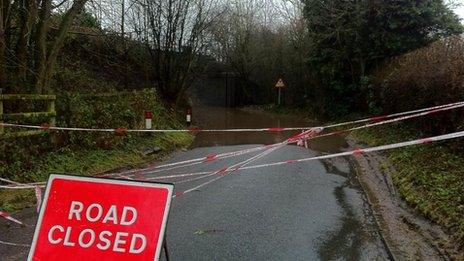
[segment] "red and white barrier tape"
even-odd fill
[[[35,186],[35,194],[37,202],[36,203],[36,208],[38,214],[40,211],[40,209],[42,201],[42,191],[40,187],[39,186]]]
[[[117,176],[128,179],[131,175],[127,176],[126,174],[141,172],[145,174],[152,174],[164,171],[167,171],[200,164],[204,162],[209,162],[229,157],[242,155],[253,152],[285,144],[298,143],[296,142],[317,138],[330,136],[353,131],[382,125],[406,120],[420,117],[440,112],[464,107],[464,103],[458,103],[457,105],[451,106],[443,106],[439,109],[430,110],[415,114],[365,125],[346,130],[333,132],[321,135],[318,135],[325,127],[314,128],[292,137],[281,143],[258,147],[250,149],[215,155],[211,155],[196,159],[162,165],[155,167],[148,168],[116,173],[108,174],[105,176]],[[204,175],[208,175],[215,172],[199,172],[201,173],[184,174],[180,174],[180,177],[196,176],[197,174]],[[32,188],[35,186],[26,184],[20,187],[6,187],[13,189]],[[158,177],[158,179],[171,178],[177,175],[169,175],[171,176]],[[162,168],[173,166],[173,167],[164,169]]]
[[[284,146],[284,145],[281,146],[272,148],[246,160],[232,166],[212,172],[206,174],[202,176],[195,178],[193,178],[176,182],[173,183],[175,184],[179,184],[191,182],[210,177],[219,174],[224,174],[223,176],[228,173],[237,171],[257,160],[268,155],[278,149]]]
[[[321,128],[315,128],[303,132],[290,138],[283,142],[265,146],[261,146],[253,149],[251,150],[244,150],[248,152],[240,154],[242,155],[250,153],[255,151],[272,149],[275,148],[279,148],[285,145],[298,142],[298,141],[312,138],[319,134],[323,129]],[[164,169],[160,170],[154,171],[150,171],[142,172],[147,175],[152,174],[164,171]],[[214,173],[214,171],[210,172],[200,172],[204,174],[206,174],[205,175]],[[177,167],[175,168],[182,168],[191,165],[182,165]],[[160,178],[172,178],[172,174],[171,176],[165,176]],[[219,158],[216,157],[216,159],[222,159],[225,157]],[[127,177],[131,177],[135,175],[130,175]],[[121,173],[117,173],[119,177]],[[181,164],[184,162],[177,162]],[[193,164],[196,165],[200,163],[198,163]],[[204,162],[199,162],[202,163]]]
[[[231,152],[219,154],[211,154],[204,157],[183,161],[167,164],[156,166],[151,166],[146,168],[130,170],[121,172],[114,173],[110,173],[103,175],[103,177],[123,175],[130,174],[134,174],[141,172],[150,171],[151,174],[154,173],[172,170],[185,167],[192,166],[204,163],[212,162],[218,160],[232,157],[239,156],[262,150],[267,148],[269,146],[261,146],[259,147],[255,147],[251,149],[248,149]]]
[[[12,217],[9,213],[2,211],[0,211],[0,217],[2,217],[6,219],[21,225],[22,225],[24,224],[20,221]]]
[[[42,200],[42,194],[41,187],[44,187],[43,182],[25,184],[17,182],[2,178],[0,178],[0,181],[2,181],[6,183],[12,184],[14,185],[6,186],[0,186],[0,188],[7,189],[30,189],[34,188],[35,190],[35,194],[37,201],[37,213],[39,213],[40,207]],[[18,220],[13,218],[10,214],[6,212],[0,211],[0,216],[14,222],[22,225],[23,223],[22,222]]]
[[[136,173],[143,171],[185,164],[200,162],[204,161],[209,162],[224,157],[240,155],[278,146],[284,144],[288,144],[319,137],[323,137],[371,127],[419,117],[442,111],[444,111],[464,107],[464,102],[450,104],[418,110],[400,113],[379,117],[370,118],[362,120],[355,121],[311,129],[287,139],[285,142],[243,150],[215,155],[179,162],[154,167],[111,174],[107,174],[108,176],[113,175],[117,175],[124,178],[130,178],[126,176],[122,176],[123,174]],[[318,133],[323,129],[341,126],[354,123],[366,122],[369,121],[374,121],[375,123],[362,126],[342,131],[334,132],[322,135],[316,136],[313,135],[314,132]],[[13,184],[8,186],[0,186],[0,188],[11,189],[30,189],[39,186],[43,187],[45,183],[44,182],[24,184],[19,183],[3,179],[0,178],[0,180]],[[211,174],[211,172],[201,172],[203,173],[182,174],[159,177],[156,179],[183,177],[198,175],[204,175]],[[384,120],[394,116],[407,115],[415,112],[416,114],[389,120]],[[152,172],[147,172],[146,174],[154,173]]]
[[[171,170],[179,168],[201,164],[202,161],[210,161],[230,156],[236,156],[262,150],[270,146],[277,146],[284,143],[288,144],[297,143],[301,143],[309,139],[309,135],[314,131],[319,132],[325,129],[352,124],[367,122],[374,122],[374,123],[342,131],[334,132],[315,137],[325,137],[348,132],[396,122],[419,117],[435,113],[464,107],[464,102],[459,102],[450,104],[438,106],[417,110],[399,113],[383,116],[373,117],[361,120],[348,122],[320,127],[312,128],[302,133],[290,138],[284,142],[266,146],[262,146],[250,149],[216,155],[212,155],[200,158],[184,161],[149,168],[132,170],[123,172],[107,174],[105,175],[108,176],[121,175],[133,173],[141,171],[146,171],[156,169],[160,169],[171,166],[177,166],[179,167],[166,169],[167,170]],[[410,115],[388,120],[387,119],[403,115]],[[165,170],[154,171],[147,173],[152,173],[161,172]]]
[[[363,119],[359,120],[345,122],[331,125],[325,126],[325,128],[330,128],[341,127],[343,126],[356,124],[368,122],[375,122],[373,123],[384,121],[393,118],[407,115],[412,114],[420,113],[428,111],[431,111],[448,107],[451,107],[460,105],[464,104],[464,102],[455,102],[457,103],[452,103],[444,105],[435,106],[421,109],[397,113],[388,115],[378,116]]]
[[[424,144],[429,144],[435,142],[460,138],[464,137],[464,131],[459,132],[443,135],[421,139],[398,143],[368,148],[362,149],[358,149],[350,151],[339,153],[315,157],[284,161],[267,164],[258,165],[246,167],[241,170],[255,169],[259,168],[277,166],[305,162],[309,161],[329,159],[338,157],[355,155],[353,156],[359,156],[367,153],[383,151],[400,148],[417,145]]]
[[[9,127],[21,128],[36,129],[46,130],[63,131],[70,131],[93,132],[103,132],[114,133],[122,135],[128,133],[197,133],[201,132],[205,133],[226,132],[264,132],[277,133],[287,131],[291,131],[306,130],[313,127],[302,127],[280,128],[260,128],[252,129],[254,128],[246,129],[197,129],[193,128],[189,129],[149,129],[151,130],[143,129],[135,129],[117,128],[113,129],[95,128],[64,127],[44,125],[28,125],[22,124],[4,123],[0,123],[0,126]]]
[[[123,172],[106,174],[102,176],[118,176],[126,174],[148,171],[152,171],[151,173],[171,170],[183,167],[196,165],[205,162],[209,162],[218,159],[241,155],[265,149],[269,147],[276,146],[284,143],[288,144],[293,143],[297,143],[308,139],[309,138],[304,136],[310,134],[315,130],[320,131],[323,129],[371,121],[375,122],[375,123],[362,126],[343,131],[321,135],[318,137],[324,137],[342,133],[361,129],[404,120],[418,117],[441,111],[449,110],[459,108],[464,106],[464,102],[459,102],[450,104],[432,107],[427,108],[377,117],[373,117],[361,120],[348,122],[310,129],[289,139],[285,142],[243,150],[215,155],[210,155],[205,157],[179,162],[152,167],[127,171]],[[93,130],[98,131],[98,129],[63,128],[46,126],[47,128],[51,128],[59,130],[84,130],[88,131]],[[9,186],[0,186],[0,188],[19,189],[26,187],[31,189],[33,185],[23,185],[23,187]],[[387,121],[386,119],[398,116],[411,114],[416,112],[417,114],[390,120]],[[35,128],[43,128],[43,126],[17,125],[11,124],[6,124],[13,126],[21,126]],[[284,130],[296,130],[301,128],[284,128]],[[236,129],[236,131],[245,130],[254,130],[252,129]],[[103,131],[110,131],[111,129],[103,129]],[[167,168],[167,167],[178,166],[174,168]],[[154,169],[160,169],[159,171],[153,171]],[[214,130],[205,130],[208,131],[216,131]],[[258,130],[265,130],[263,129],[255,129]],[[115,130],[121,130],[119,129],[112,129]],[[167,169],[161,170],[166,167]]]
[[[141,172],[150,171],[149,174],[152,174],[186,167],[211,162],[222,159],[239,156],[267,149],[281,145],[285,144],[289,144],[289,140],[283,142],[270,145],[263,145],[258,147],[230,152],[218,154],[210,154],[204,157],[198,158],[172,163],[156,166],[150,166],[145,168],[139,169],[135,169],[121,172],[104,174],[103,177],[124,175],[129,174],[136,174]],[[322,131],[322,128],[316,129]],[[309,133],[307,131],[303,133]],[[304,135],[303,134],[298,135]]]
[[[247,170],[254,169],[277,166],[292,164],[311,161],[329,159],[338,157],[349,156],[359,156],[366,153],[376,152],[383,151],[405,147],[424,144],[429,144],[435,142],[455,139],[464,137],[464,131],[460,131],[462,132],[457,132],[428,138],[420,139],[404,142],[368,148],[362,149],[358,149],[350,151],[314,157],[293,160],[289,160],[278,162],[258,165],[250,166],[246,166],[239,169],[242,170]],[[218,171],[212,172],[190,173],[184,174],[180,174],[168,176],[160,177],[154,177],[146,180],[155,180],[171,178],[176,178],[197,176],[206,175],[213,173],[217,173]],[[238,169],[226,169],[221,171],[221,175],[223,173],[227,174],[227,173],[232,171],[236,171]],[[219,179],[221,176],[209,181],[205,184],[202,184],[203,187]],[[10,216],[4,212],[0,212],[0,216]],[[188,191],[192,191],[199,188],[196,188]],[[19,220],[18,223],[22,224]],[[185,194],[185,190],[183,193]]]
[[[32,246],[28,244],[24,244],[16,243],[8,242],[0,240],[0,244],[4,245],[13,246],[29,247]]]
[[[357,156],[361,155],[365,153],[376,152],[405,147],[416,145],[424,144],[428,144],[434,142],[459,138],[464,137],[464,131],[428,138],[415,140],[404,142],[363,149],[358,149],[350,151],[339,153],[315,157],[300,159],[292,160],[288,160],[280,162],[259,165],[246,167],[241,168],[240,170],[245,170],[268,167],[290,164],[292,164],[309,161],[318,160],[329,159],[337,157],[354,155]],[[190,173],[174,175],[157,177],[148,178],[147,180],[158,180],[176,178],[186,177],[199,176],[207,174],[211,174],[213,172],[200,172],[198,173]]]
[[[300,159],[283,161],[279,162],[257,165],[245,167],[240,168],[239,170],[247,170],[278,166],[297,163],[328,159],[339,157],[348,156],[360,156],[366,153],[376,152],[417,145],[424,144],[429,144],[433,142],[441,141],[464,137],[464,131],[460,132],[449,134],[428,138],[393,144],[369,148],[362,149],[358,149],[350,151],[339,153],[321,156]],[[220,179],[225,175],[231,171],[226,170],[222,175],[202,184],[191,189],[187,190],[183,192],[179,192],[179,194],[183,195],[189,192],[196,190],[200,187],[203,187],[212,183]],[[237,171],[235,168],[233,172]],[[153,178],[154,181],[157,178]]]
[[[354,131],[373,127],[392,123],[420,117],[440,112],[456,109],[464,107],[464,103],[460,103],[460,104],[427,111],[406,116],[404,116],[392,119],[374,123],[368,124],[361,126],[341,131],[337,131],[321,135],[318,135],[325,127],[314,128],[304,132],[296,135],[286,140],[285,142],[269,145],[267,146],[278,146],[282,144],[288,144],[297,143],[301,141],[305,141],[323,137],[326,137]],[[262,146],[255,149],[262,149],[266,148],[266,146]],[[151,174],[155,172],[146,171],[145,174]],[[182,162],[178,163],[182,165]],[[162,170],[156,172],[160,172],[164,170]]]
[[[397,122],[404,121],[410,119],[418,118],[424,116],[434,114],[440,112],[462,108],[464,107],[464,103],[462,104],[449,107],[444,107],[444,108],[427,111],[410,115],[396,118],[379,122],[364,125],[344,130],[340,131],[331,132],[329,133],[316,136],[310,139],[320,138],[325,137],[347,133],[358,130],[384,125]]]
[[[184,195],[197,190],[220,179],[224,178],[227,174],[232,173],[241,169],[247,165],[271,153],[281,147],[277,147],[268,150],[240,163],[234,165],[230,167],[220,170],[208,175],[199,178],[205,178],[216,175],[220,174],[219,176],[215,178],[185,191],[179,192],[174,195],[173,198],[184,196]]]
[[[21,186],[22,185],[24,184],[20,183],[6,179],[2,178],[0,178],[0,182],[1,181],[12,184]]]
[[[156,130],[137,129],[115,128],[110,129],[106,128],[89,128],[67,127],[50,126],[46,124],[40,126],[36,125],[30,125],[7,123],[0,123],[0,126],[9,127],[36,129],[48,130],[65,131],[74,131],[97,132],[108,132],[122,135],[126,133],[157,133],[180,132],[194,133],[201,132],[266,132],[277,133],[287,131],[307,130],[315,127],[301,127],[283,128],[279,128],[235,129],[186,129],[176,130],[172,129]],[[372,121],[376,122],[400,116],[438,109],[464,104],[464,102],[458,102],[416,110],[414,110],[398,113],[382,116],[373,117],[326,126],[325,128],[330,128],[343,126]]]
[[[6,179],[2,178],[0,178],[0,181],[11,184],[12,185],[0,185],[0,188],[7,189],[30,189],[34,188],[38,186],[41,187],[45,187],[45,182],[26,183],[21,183]]]

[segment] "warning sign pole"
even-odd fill
[[[167,237],[165,233],[164,243],[163,246],[165,253],[165,257],[166,261],[170,261],[169,250],[168,251],[167,241]]]
[[[275,86],[278,90],[278,101],[277,103],[279,107],[281,105],[282,95],[282,89],[286,87],[285,86],[284,82],[282,78],[279,78]]]

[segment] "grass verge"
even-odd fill
[[[462,147],[462,141],[447,141],[421,146],[415,146],[389,151],[388,156],[389,161],[395,168],[396,172],[392,174],[392,178],[402,196],[407,203],[432,221],[448,229],[451,233],[459,249],[464,249],[464,161]],[[406,129],[393,125],[389,127],[377,128],[354,133],[353,135],[358,141],[373,145],[388,144],[422,137],[413,129]]]
[[[181,148],[185,148],[189,146],[193,140],[193,136],[185,133],[169,133],[165,134],[157,134],[153,136],[136,137],[131,138],[129,142],[114,149],[66,149],[48,153],[41,157],[34,159],[34,167],[18,176],[12,178],[17,181],[28,182],[36,182],[45,181],[51,173],[66,173],[90,176],[124,167],[135,167],[160,158],[168,153]],[[35,196],[33,190],[10,190],[0,189],[0,208],[8,212],[13,212],[35,204]],[[163,149],[161,153],[149,155],[143,155],[142,152],[146,147],[156,147]]]

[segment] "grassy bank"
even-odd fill
[[[157,93],[157,79],[145,59],[148,54],[142,44],[132,41],[123,42],[128,49],[123,51],[120,38],[111,36],[99,37],[72,34],[64,43],[64,47],[58,56],[50,84],[49,94],[56,94],[56,125],[62,127],[143,129],[145,125],[144,115],[146,111],[153,112],[153,127],[157,129],[178,129],[185,127],[175,105],[167,102]],[[106,133],[71,131],[53,132],[53,140],[48,134],[14,138],[0,137],[0,177],[20,182],[32,182],[45,181],[50,173],[70,173],[80,175],[93,175],[124,167],[136,166],[159,158],[176,149],[189,146],[193,138],[188,134],[168,134],[138,135],[129,133],[122,136]],[[0,210],[14,211],[35,203],[34,191],[15,191],[0,189]],[[9,101],[3,103],[3,113],[42,111],[46,106],[41,102]],[[44,123],[51,123],[49,118],[38,116],[34,117],[9,119],[9,123],[40,125]],[[145,157],[142,152],[150,147],[159,147],[163,152]],[[4,128],[5,134],[12,134],[24,130],[15,128]],[[25,87],[10,92],[28,93],[36,91]]]
[[[187,147],[192,142],[193,136],[185,133],[176,133],[174,134],[158,134],[143,137],[139,136],[131,138],[126,144],[110,149],[62,149],[58,151],[47,153],[40,157],[36,157],[32,160],[34,167],[27,171],[12,177],[15,180],[25,180],[33,182],[45,181],[48,177],[50,173],[66,173],[91,176],[124,167],[135,167],[154,160],[159,159],[174,150]],[[16,211],[28,206],[35,204],[35,196],[33,190],[8,190],[0,189],[0,208],[10,212]],[[150,147],[158,147],[162,149],[160,153],[145,155],[141,152]],[[6,172],[14,166],[5,167]]]
[[[464,246],[464,164],[463,152],[458,141],[447,141],[423,146],[415,146],[394,150],[388,152],[388,164],[392,164],[396,171],[391,177],[406,202],[432,221],[448,229],[462,250]],[[352,135],[360,141],[372,145],[387,144],[421,137],[421,135],[412,129],[405,129],[398,126],[390,126],[357,132]]]

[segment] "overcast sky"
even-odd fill
[[[464,19],[464,10],[464,6],[460,6],[462,7],[457,7],[459,8],[455,9],[455,12],[462,18],[460,19]],[[462,21],[464,24],[464,20]]]
[[[463,19],[461,22],[463,22],[464,24],[464,4],[464,0],[454,0],[455,3],[460,3],[460,6],[455,7],[454,9],[455,13],[459,15],[461,19]]]

